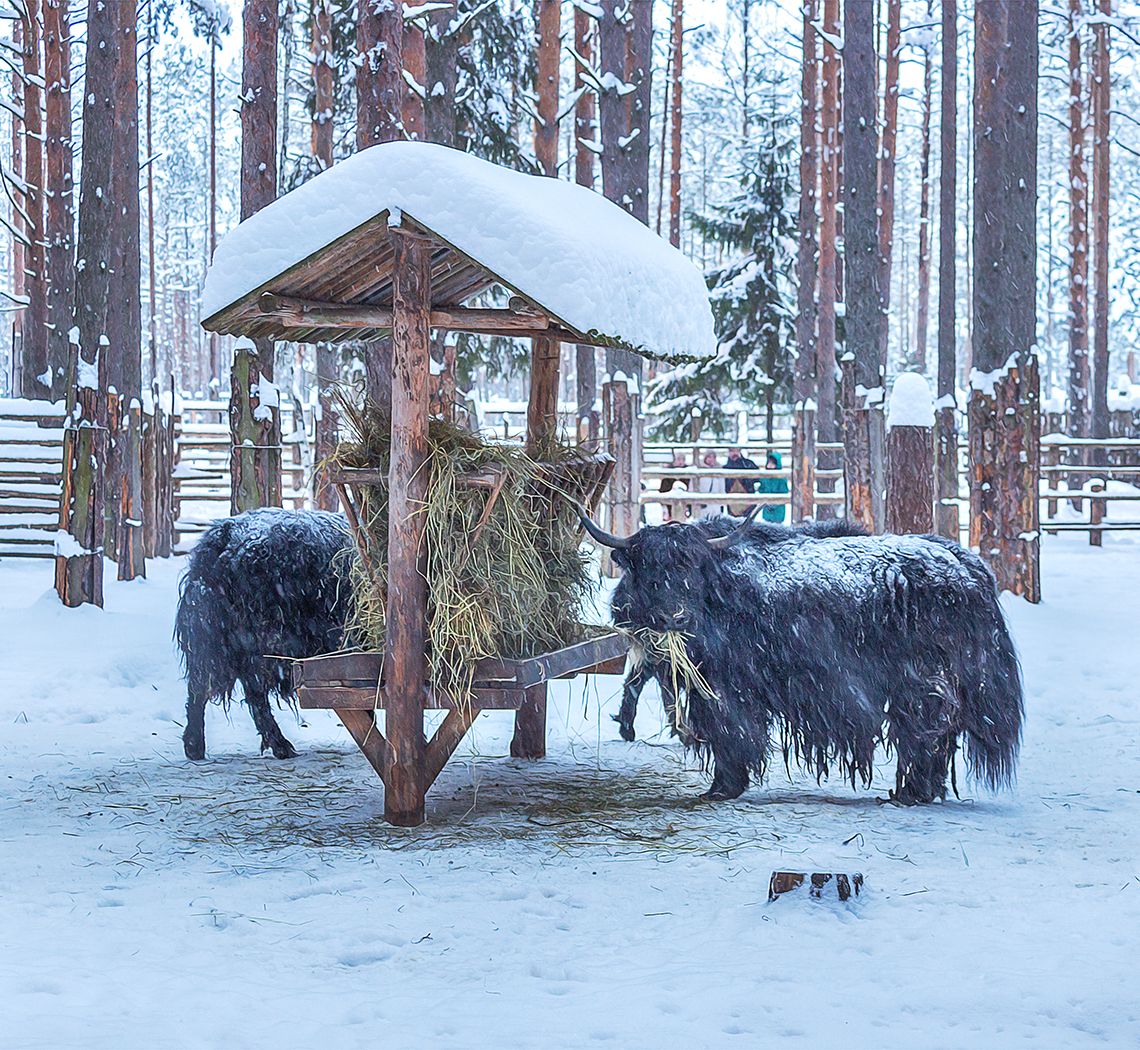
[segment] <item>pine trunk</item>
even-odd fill
[[[926,375],[930,296],[931,214],[931,195],[930,176],[933,67],[931,46],[925,46],[924,51],[924,72],[921,135],[919,242],[918,249],[918,294],[914,364],[914,370]],[[931,4],[928,0],[928,22],[932,16]]]
[[[558,163],[558,126],[560,37],[561,31],[561,0],[538,0],[536,15],[538,32],[536,84],[537,116],[535,124],[535,155],[540,171],[547,177],[556,178]],[[557,405],[559,381],[560,341],[549,337],[534,337],[532,343],[527,430],[528,453],[537,459],[550,451],[557,437]]]
[[[974,271],[988,276],[974,291],[974,374],[969,407],[971,543],[992,568],[1001,589],[1025,595],[1032,603],[1040,599],[1038,512],[1039,396],[1034,346],[1036,341],[1037,31],[1037,0],[991,0],[975,7],[974,189]]]
[[[896,151],[898,122],[899,78],[901,39],[901,0],[887,0],[887,26],[882,131],[879,164],[879,245],[880,265],[879,288],[880,313],[879,343],[880,365],[885,371],[887,366],[891,288],[893,232],[894,228]]]
[[[1111,96],[1110,77],[1109,20],[1112,16],[1112,0],[1099,0],[1098,7],[1102,20],[1095,23],[1092,96],[1093,146],[1092,166],[1093,174],[1093,246],[1094,292],[1091,431],[1093,437],[1104,439],[1109,437],[1109,417],[1107,399],[1109,363],[1109,251],[1110,185],[1110,108]]]
[[[958,481],[957,426],[955,389],[956,349],[956,276],[957,12],[956,0],[942,0],[942,47],[940,132],[939,275],[937,397],[935,422],[936,530],[938,534],[953,540],[959,540]]]
[[[324,169],[331,167],[333,159],[335,96],[335,83],[334,79],[331,0],[313,0],[311,20],[312,24],[312,72],[314,84],[314,108],[311,129],[311,152]]]
[[[595,100],[597,95],[587,85],[580,68],[576,68],[576,88],[579,92],[575,107],[575,180],[578,185],[593,189],[595,178],[594,151],[583,143],[593,144],[598,136]],[[600,416],[596,407],[597,395],[597,373],[595,347],[579,344],[576,348],[576,398],[579,440],[594,449],[599,439]],[[588,13],[580,7],[574,6],[574,28],[575,50],[585,63],[592,64],[595,37],[594,24]]]
[[[71,98],[70,87],[70,32],[68,0],[46,0],[43,8],[46,95],[45,114],[45,179],[46,201],[45,224],[47,290],[47,362],[52,374],[49,397],[54,401],[65,397],[68,389],[69,332],[74,304],[74,236]]]
[[[405,84],[401,111],[404,135],[409,139],[424,140],[425,132],[426,56],[424,30],[418,20],[405,20],[402,42],[402,55],[403,67],[410,82]]]
[[[683,0],[674,0],[673,7],[672,42],[671,129],[670,212],[669,241],[675,247],[680,247],[681,233],[681,184],[683,93]]]
[[[819,218],[817,204],[817,185],[819,174],[818,110],[819,78],[816,44],[817,35],[812,25],[818,18],[818,0],[806,0],[803,6],[799,176],[800,180],[797,267],[796,353],[793,383],[794,419],[793,427],[791,517],[794,523],[814,516],[815,478],[816,316],[817,266],[819,247]]]
[[[372,0],[358,0],[356,33],[357,61],[356,83],[357,103],[356,148],[361,150],[373,145],[402,138],[402,103],[404,91],[402,46],[403,42],[403,6],[399,3],[377,4]],[[390,337],[373,341],[362,347],[366,370],[366,389],[369,397],[384,410],[390,408],[392,377],[392,348]]]
[[[23,338],[18,366],[20,396],[36,399],[49,395],[53,377],[49,374],[47,280],[44,246],[44,139],[42,97],[42,48],[40,26],[40,0],[24,0],[22,26],[24,192],[22,202],[26,225],[23,231],[27,239],[24,256],[26,306],[22,320]]]
[[[1090,380],[1088,330],[1089,241],[1088,172],[1085,149],[1086,145],[1084,87],[1082,72],[1080,26],[1083,17],[1082,0],[1070,0],[1068,65],[1069,73],[1069,192],[1070,214],[1069,321],[1068,433],[1075,437],[1090,437]]]
[[[871,531],[883,531],[882,500],[883,485],[881,425],[884,377],[879,363],[878,340],[879,275],[877,209],[877,153],[875,73],[877,58],[874,48],[873,6],[847,3],[844,12],[844,106],[845,127],[843,188],[845,229],[844,267],[846,274],[845,352],[843,374],[845,491],[848,517]]]
[[[260,384],[274,380],[275,343],[269,339],[255,340],[256,364],[250,365],[245,359],[249,353],[235,350],[231,379],[231,512],[236,513],[264,506],[282,505],[280,420],[276,396],[267,396]],[[276,0],[245,0],[243,12],[241,203],[241,218],[246,219],[277,198],[277,75],[278,7]]]
[[[822,42],[823,61],[821,91],[821,166],[818,331],[816,366],[817,388],[817,440],[822,443],[835,443],[837,436],[836,403],[836,313],[839,168],[839,53],[829,40],[839,40],[839,0],[823,0],[824,33],[828,36]],[[828,451],[820,454],[819,461],[822,467],[831,468],[836,458]],[[821,492],[835,491],[829,478],[818,486]],[[820,508],[819,517],[833,516],[833,509],[829,506]]]

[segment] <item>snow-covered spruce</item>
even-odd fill
[[[647,527],[625,540],[591,529],[597,540],[617,545],[612,558],[624,571],[611,602],[614,623],[632,630],[683,632],[688,656],[710,689],[687,689],[683,736],[714,767],[709,799],[735,798],[747,788],[750,774],[763,777],[777,736],[787,763],[792,757],[821,779],[836,765],[850,782],[870,783],[875,747],[884,742],[898,756],[894,800],[911,805],[945,797],[960,736],[964,735],[971,772],[992,790],[1011,782],[1024,718],[1020,670],[989,571],[979,558],[952,541],[934,536],[827,536],[722,517],[709,524]]]
[[[174,634],[182,654],[187,680],[187,722],[183,738],[186,756],[197,761],[205,757],[204,711],[207,701],[229,701],[239,680],[252,717],[261,737],[261,748],[282,759],[297,754],[279,728],[271,710],[270,695],[286,700],[294,695],[290,662],[272,657],[304,658],[336,650],[341,644],[350,603],[348,568],[355,553],[343,518],[326,512],[260,509],[216,522],[206,531],[189,556],[189,564],[182,581]]]

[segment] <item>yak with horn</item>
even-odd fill
[[[645,527],[629,538],[606,533],[580,511],[584,526],[623,572],[611,603],[614,624],[648,640],[669,637],[683,646],[684,663],[697,673],[670,673],[663,654],[676,649],[646,645],[631,673],[621,714],[622,735],[631,740],[637,694],[650,676],[658,677],[667,707],[684,706],[674,728],[712,767],[712,784],[703,797],[717,801],[740,796],[753,777],[762,778],[775,748],[822,780],[834,767],[852,784],[870,785],[876,748],[883,744],[898,759],[892,799],[903,804],[927,803],[946,796],[960,740],[973,775],[991,790],[1011,783],[1024,719],[1020,667],[998,600],[994,579],[982,560],[958,544],[938,536],[868,535],[839,521],[792,527],[721,517],[695,523]]]

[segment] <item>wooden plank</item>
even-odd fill
[[[335,712],[378,775],[384,779],[388,749],[387,742],[376,725],[374,716],[369,710],[342,709]]]
[[[387,710],[389,695],[384,689],[378,690],[374,682],[356,681],[341,683],[306,684],[298,689],[298,706],[303,709],[364,710]],[[473,705],[480,710],[517,710],[525,701],[525,690],[514,686],[476,686],[470,696],[456,697],[424,689],[420,697],[420,710],[453,710]]]

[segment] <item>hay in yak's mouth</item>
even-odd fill
[[[689,699],[696,691],[710,700],[716,700],[716,694],[703,675],[698,664],[693,660],[686,643],[689,636],[680,631],[661,631],[645,627],[625,631],[634,646],[638,647],[643,651],[645,659],[654,664],[666,664],[670,683],[675,702],[673,713],[673,728],[683,740],[691,740],[692,736],[688,716]]]
[[[584,600],[594,587],[588,557],[581,552],[579,526],[571,498],[550,482],[548,471],[518,447],[491,443],[453,424],[433,418],[429,430],[430,483],[423,507],[429,593],[429,663],[432,683],[462,696],[470,693],[474,661],[488,657],[525,658],[583,640],[591,630],[580,623]],[[385,636],[388,510],[386,486],[360,486],[360,522],[367,558],[358,560],[353,576],[356,603],[349,632],[361,644],[382,649]],[[341,411],[351,434],[333,456],[334,466],[388,469],[390,445],[390,419],[374,405],[355,406],[342,397]],[[462,483],[464,474],[498,473],[498,490]],[[555,445],[545,458],[554,462],[580,455],[576,448]]]

